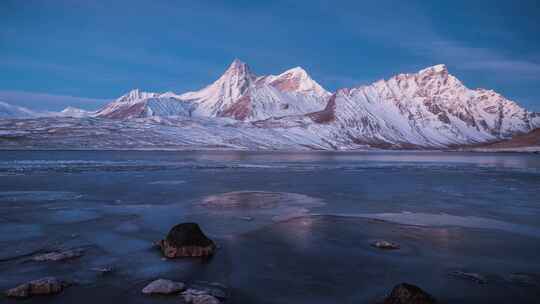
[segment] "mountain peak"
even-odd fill
[[[228,68],[225,73],[226,74],[245,75],[251,75],[251,72],[249,66],[244,62],[236,58],[233,61]]]
[[[247,64],[238,58],[236,58],[232,61],[231,66],[240,65],[245,65]]]
[[[418,72],[418,74],[448,74],[448,70],[446,65],[444,64],[436,64],[438,65],[431,66],[423,69]]]
[[[298,66],[290,69],[276,76],[270,78],[270,85],[282,91],[291,92],[310,92],[320,96],[325,96],[330,94],[308,75],[308,73],[302,68]]]
[[[294,76],[305,78],[309,77],[309,76],[305,70],[302,67],[298,66],[285,71],[281,75],[291,74],[289,75]]]
[[[78,108],[70,106],[67,107],[58,114],[61,116],[66,117],[70,117],[79,118],[86,117],[90,116],[95,113],[95,112],[83,110],[83,109]]]
[[[158,95],[157,93],[145,92],[137,88],[131,90],[116,100],[118,102],[130,102],[137,101],[143,99],[155,97]]]

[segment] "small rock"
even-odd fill
[[[479,284],[483,284],[487,283],[487,281],[485,277],[477,273],[458,271],[453,271],[449,273],[449,275],[455,277],[468,280],[475,282]]]
[[[74,249],[76,250],[56,251],[47,253],[39,255],[33,257],[32,260],[41,262],[44,261],[60,261],[81,257],[83,254],[83,250],[79,249]]]
[[[168,258],[185,257],[205,257],[213,255],[216,248],[216,244],[203,233],[198,224],[194,223],[183,223],[177,225],[172,228],[165,239],[158,242],[158,244],[164,256]]]
[[[102,275],[105,275],[110,273],[114,270],[113,269],[112,267],[98,267],[90,269],[97,272],[98,272]]]
[[[402,283],[394,287],[390,294],[381,304],[433,304],[437,301],[430,295],[418,287],[414,285],[406,283]]]
[[[147,294],[171,294],[179,292],[185,290],[185,284],[180,282],[176,282],[164,279],[158,279],[148,284],[142,291],[142,293]]]
[[[189,304],[220,304],[220,301],[215,297],[209,294],[205,291],[193,289],[187,289],[186,291],[182,293],[185,302]]]
[[[13,288],[6,291],[6,295],[9,297],[24,298],[29,297],[35,295],[43,295],[56,294],[62,291],[66,287],[70,285],[65,282],[54,277],[46,277],[37,280],[31,281]]]
[[[390,250],[400,249],[400,245],[395,243],[384,240],[378,240],[371,243],[371,246],[381,249]]]
[[[220,304],[220,301],[216,298],[214,296],[208,295],[201,295],[193,298],[192,301],[193,304]]]

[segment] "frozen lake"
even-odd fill
[[[302,153],[264,152],[51,151],[0,151],[0,288],[4,290],[32,279],[53,275],[79,283],[52,298],[33,298],[25,302],[70,303],[122,302],[139,303],[178,303],[178,297],[145,297],[139,292],[151,279],[164,278],[191,283],[202,281],[215,282],[228,286],[231,293],[229,303],[376,303],[397,283],[406,282],[418,285],[444,303],[536,303],[540,293],[540,155],[425,152],[306,152]],[[208,261],[194,259],[164,260],[151,243],[162,238],[173,225],[187,221],[196,221],[219,246],[217,254]],[[84,256],[69,261],[48,263],[27,261],[33,252],[56,248],[83,248]],[[369,245],[378,238],[400,243],[400,250],[384,251]],[[484,285],[452,273],[478,273],[484,280]],[[113,273],[101,277],[92,268],[114,267]]]

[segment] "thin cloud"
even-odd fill
[[[0,90],[0,101],[6,102],[15,105],[26,107],[37,110],[51,110],[56,111],[61,110],[69,106],[79,107],[88,110],[94,110],[102,106],[113,99],[88,98],[86,97],[80,97],[65,95],[59,95],[43,93],[20,91]]]

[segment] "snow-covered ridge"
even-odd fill
[[[65,109],[58,113],[58,116],[71,117],[77,118],[88,117],[94,116],[97,113],[94,111],[89,111],[69,106],[65,108]]]
[[[0,101],[0,118],[26,118],[35,117],[39,116],[38,112],[33,111],[27,108],[13,105],[5,102]]]
[[[174,131],[183,144],[211,145],[232,146],[253,149],[273,147],[272,143],[289,147],[324,149],[363,149],[367,147],[390,148],[442,148],[503,140],[518,134],[523,134],[540,127],[540,114],[527,111],[514,102],[491,90],[467,88],[460,80],[450,74],[446,66],[441,64],[423,69],[415,73],[401,74],[367,85],[341,89],[334,93],[327,92],[301,68],[296,67],[279,74],[258,76],[243,61],[235,60],[215,82],[199,90],[182,94],[146,92],[136,89],[125,94],[96,112],[70,108],[54,115],[81,118],[111,119],[125,122],[130,125],[142,124],[140,128],[146,128],[148,124],[167,127],[167,140]]]
[[[184,93],[178,95],[172,92],[162,93],[143,92],[137,89],[133,90],[119,98],[98,112],[98,117],[119,118],[124,119],[138,117],[156,116],[227,117],[244,121],[254,121],[279,116],[302,114],[322,109],[325,105],[326,99],[330,94],[309,76],[306,71],[298,67],[288,70],[278,75],[256,76],[247,64],[239,60],[235,59],[224,73],[214,82],[201,90]]]
[[[343,139],[347,145],[356,142],[380,143],[384,145],[438,147],[491,141],[510,137],[515,134],[526,133],[540,126],[540,121],[535,114],[527,111],[511,101],[492,91],[479,89],[473,90],[467,88],[456,78],[449,73],[445,65],[438,65],[421,70],[414,74],[402,74],[364,86],[339,90],[336,95],[332,126],[337,130],[346,130],[349,140]],[[343,132],[336,131],[336,138],[342,138]]]
[[[62,117],[75,117],[79,118],[93,116],[95,112],[81,109],[73,107],[68,107],[63,110],[59,112],[45,111],[37,111],[33,110],[23,107],[17,106],[4,102],[0,102],[0,119],[10,119],[14,118],[21,119],[25,119],[43,117],[53,117],[57,116]]]

